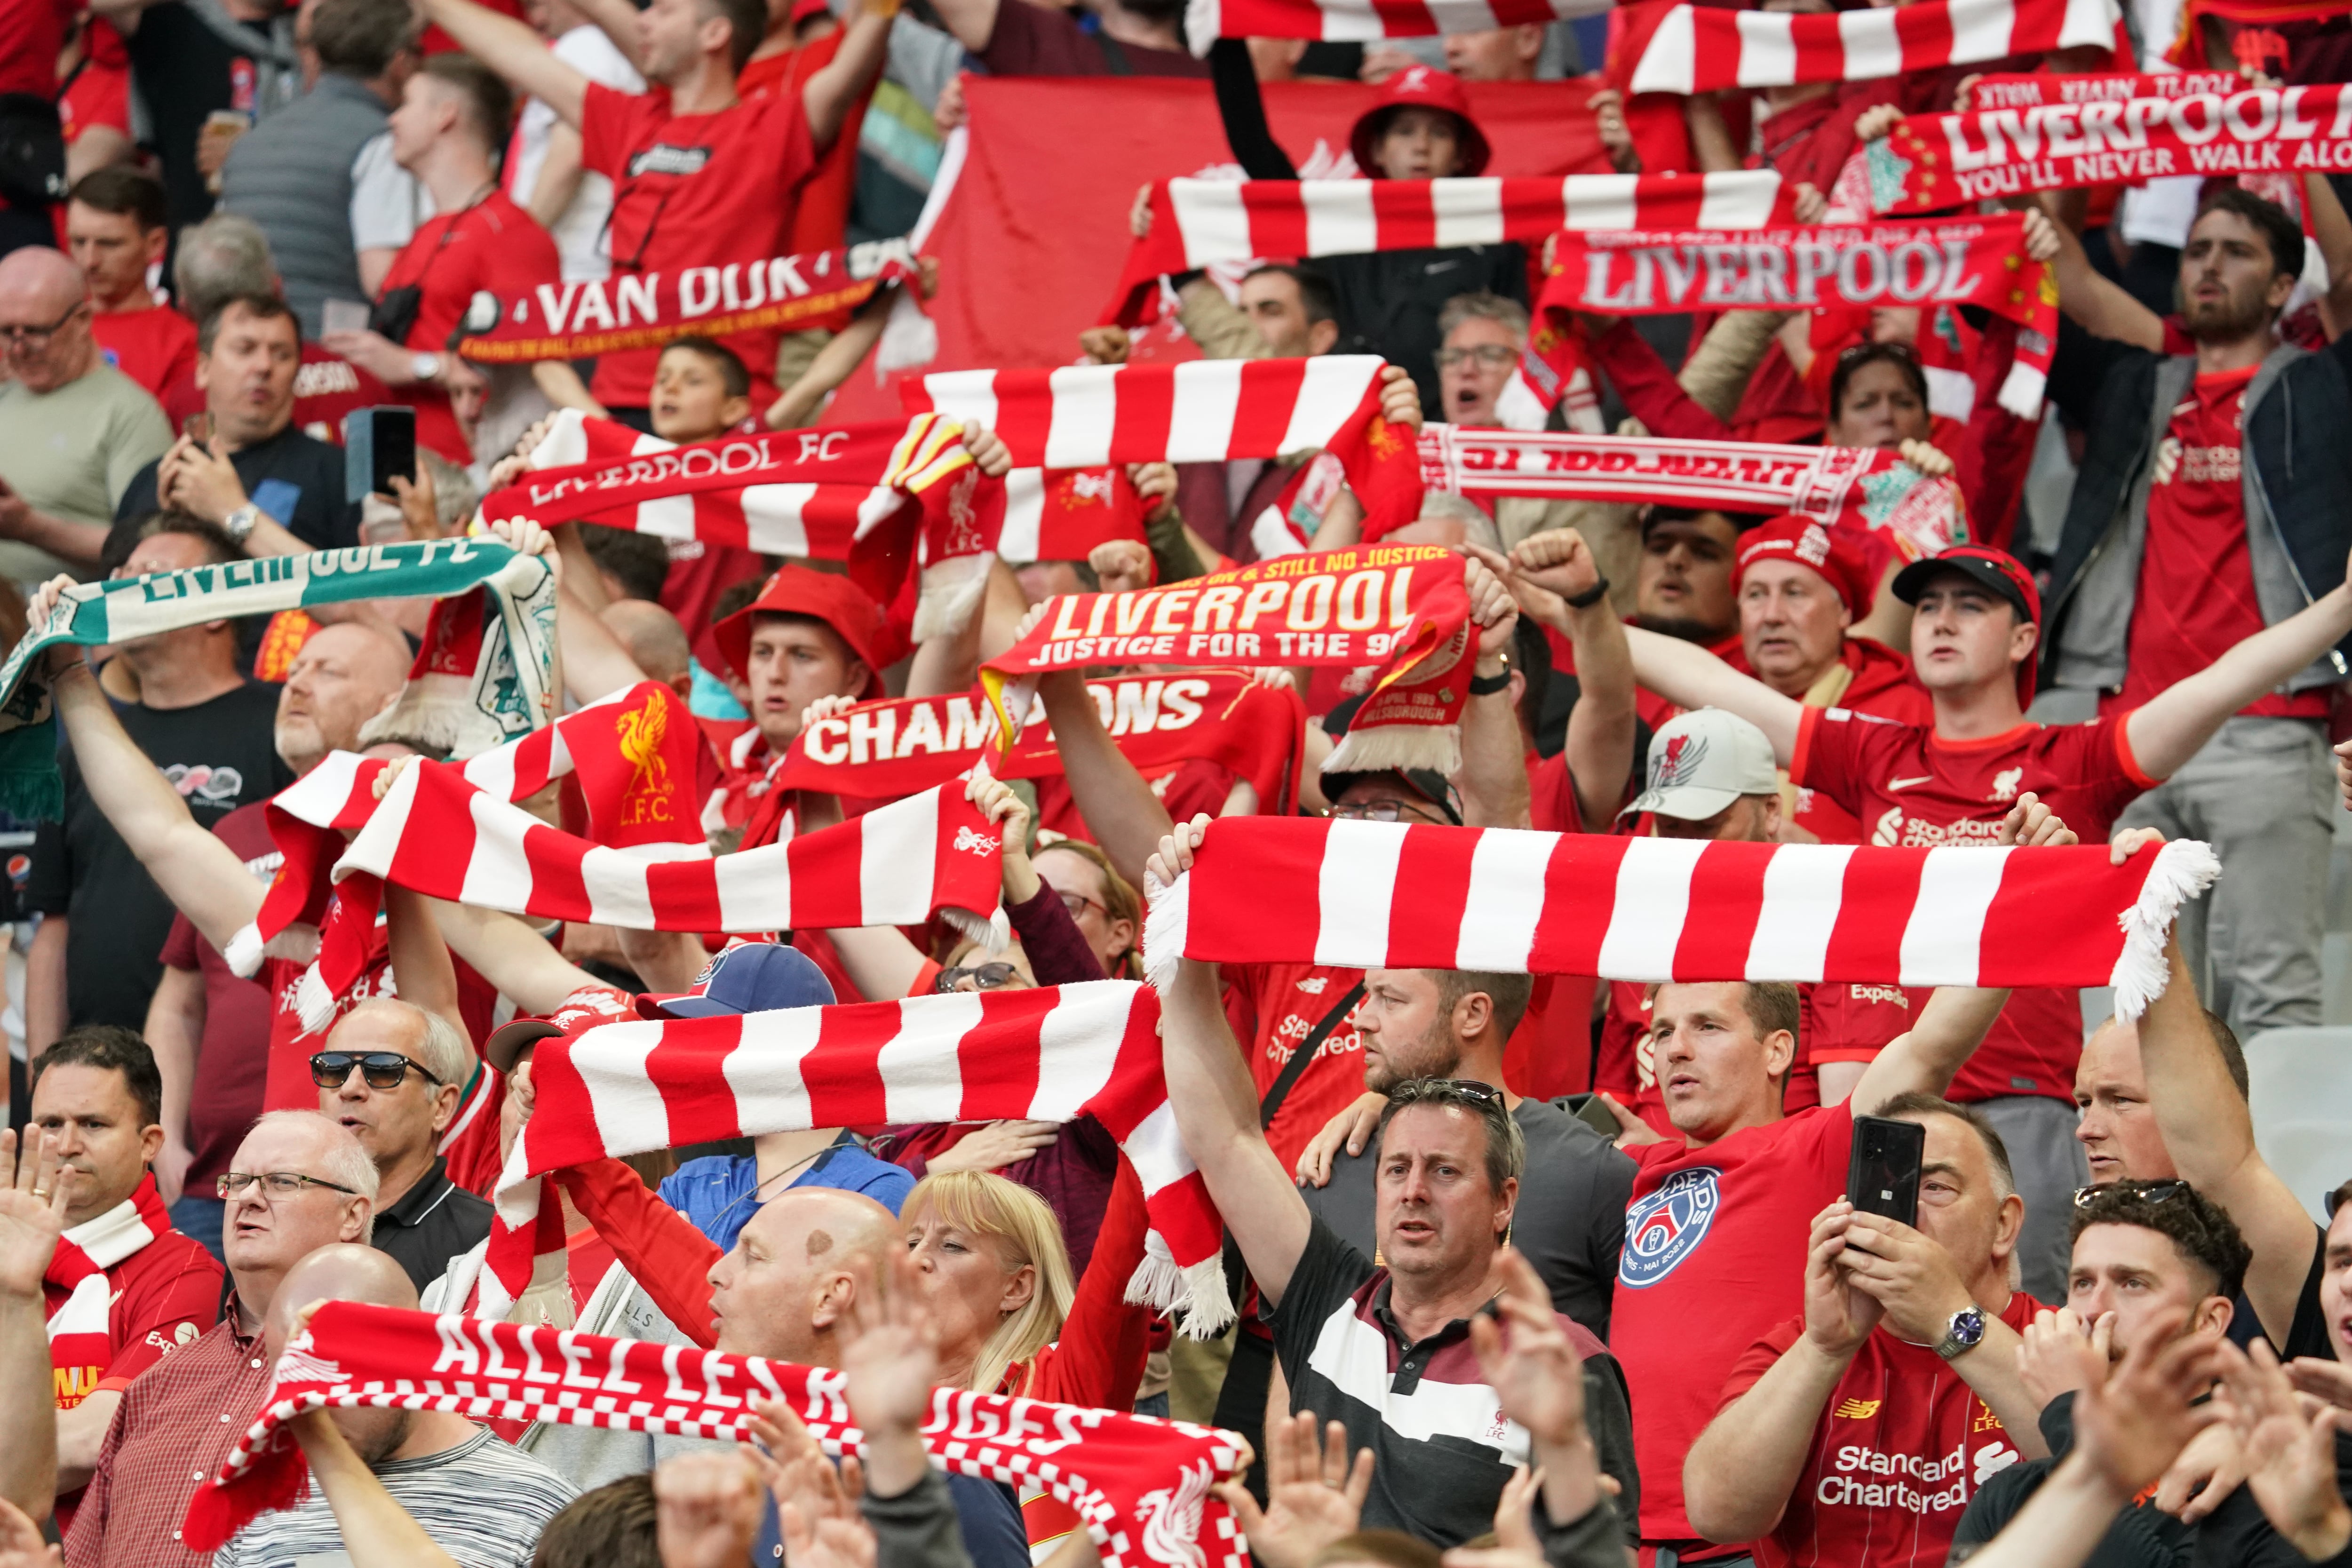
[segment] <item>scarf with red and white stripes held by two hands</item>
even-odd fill
[[[1989,847],[1892,847],[1731,843],[1308,819],[1228,818],[1211,823],[1191,869],[1170,887],[1152,886],[1144,947],[1151,983],[1166,985],[1181,959],[1580,974],[1642,982],[1748,980],[2001,987],[2115,985],[2118,1016],[2136,1018],[2166,984],[2165,938],[2180,906],[2210,886],[2221,868],[2209,845],[2184,840],[2141,851],[2116,868],[2105,846],[2021,849]]]
[[[1164,1310],[1188,1308],[1187,1333],[1212,1338],[1232,1319],[1221,1263],[1222,1227],[1202,1180],[1177,1135],[1162,1072],[1157,994],[1134,982],[1107,981],[1058,987],[963,993],[870,1004],[803,1008],[712,1018],[604,1025],[572,1038],[543,1041],[532,1061],[533,1110],[499,1180],[491,1238],[478,1288],[477,1316],[499,1320],[531,1282],[535,1257],[564,1249],[559,1205],[542,1197],[544,1174],[606,1156],[779,1131],[876,1123],[1028,1120],[1065,1122],[1091,1114],[1133,1163],[1144,1190],[1151,1239],[1128,1295]]]
[[[192,1497],[180,1531],[189,1548],[213,1552],[260,1513],[293,1505],[302,1495],[308,1466],[286,1423],[310,1409],[373,1407],[441,1410],[481,1420],[509,1419],[744,1441],[755,1401],[785,1400],[830,1455],[862,1452],[841,1372],[733,1354],[330,1300],[283,1351],[268,1391],[218,1469]],[[1052,1493],[1077,1511],[1110,1568],[1249,1568],[1234,1520],[1208,1488],[1241,1465],[1249,1449],[1235,1435],[1184,1423],[1001,1395],[934,1388],[920,1436],[939,1468]]]
[[[2071,47],[2116,48],[2121,13],[2115,0],[1924,0],[1900,7],[1809,13],[1722,9],[1671,0],[1653,0],[1612,13],[1607,74],[1629,95],[1659,92],[1685,96],[1725,89],[1871,80]]]

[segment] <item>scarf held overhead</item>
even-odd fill
[[[1922,212],[2035,191],[2081,187],[2184,175],[2352,172],[2352,94],[2337,84],[2045,104],[1906,118],[1863,150],[1874,208],[1887,213]]]
[[[1175,1128],[1162,1076],[1157,994],[1134,982],[1104,981],[1051,988],[962,993],[870,1004],[801,1008],[704,1019],[615,1024],[541,1044],[532,1064],[535,1109],[501,1175],[476,1315],[500,1319],[531,1280],[535,1256],[565,1246],[553,1202],[543,1202],[541,1177],[589,1161],[692,1142],[843,1125],[1025,1119],[1064,1123],[1091,1114],[1123,1149],[1140,1178],[1153,1237],[1128,1294],[1164,1310],[1189,1308],[1188,1333],[1213,1338],[1232,1318],[1221,1262],[1222,1225]]]
[[[2051,268],[2023,255],[2023,218],[2004,216],[1894,223],[1824,225],[1741,232],[1562,232],[1539,304],[1544,312],[1587,311],[1607,315],[1678,313],[1696,310],[1915,307],[1974,304],[2020,323],[2016,360],[2000,392],[2000,405],[2023,418],[2038,414],[2056,334],[2057,289]]]
[[[2200,71],[2166,73],[2115,72],[2063,74],[1990,74],[1979,78],[1970,91],[1969,111],[2063,103],[2080,104],[2139,98],[2175,98],[2197,94],[2228,94],[2245,89],[2248,80],[2235,72]]]
[[[1605,11],[1607,5],[1589,0],[1486,0],[1467,6],[1454,0],[1188,0],[1184,24],[1192,52],[1204,56],[1215,38],[1257,37],[1365,42],[1382,38],[1481,31],[1522,25],[1545,25]]]
[[[489,539],[454,539],[352,548],[305,555],[274,556],[75,584],[60,597],[45,626],[31,628],[0,667],[0,808],[23,819],[56,820],[63,809],[50,693],[37,668],[39,656],[53,646],[95,647],[226,618],[375,598],[446,596],[480,586],[491,595],[500,628],[522,626],[525,606],[552,603],[552,575],[545,563]],[[544,710],[546,692],[524,688],[525,670],[484,668],[485,698],[499,710]],[[489,653],[506,650],[503,634]]]
[[[614,277],[593,281],[543,285],[506,303],[495,328],[464,336],[456,352],[478,363],[507,363],[592,357],[622,351],[652,348],[688,334],[719,337],[748,331],[837,327],[881,287],[915,282],[918,265],[906,239],[889,239],[822,253]]]
[[[441,1410],[478,1420],[509,1419],[743,1441],[754,1401],[786,1400],[830,1455],[858,1454],[865,1446],[845,1403],[846,1377],[837,1371],[535,1326],[526,1327],[330,1300],[283,1352],[264,1400],[215,1475],[193,1496],[182,1526],[186,1545],[213,1552],[256,1517],[299,1500],[308,1468],[286,1422],[310,1409],[372,1407]],[[944,1388],[934,1389],[921,1438],[941,1469],[1049,1491],[1076,1510],[1113,1568],[1248,1568],[1237,1531],[1208,1488],[1241,1464],[1248,1450],[1234,1435],[1185,1423]]]
[[[1907,6],[1805,14],[1726,9],[1663,0],[1612,12],[1608,72],[1628,95],[1658,92],[1685,95],[1720,90],[1877,79],[2033,53],[2084,47],[2112,48],[2118,43],[2119,9],[2115,0],[1922,0]]]
[[[1430,767],[1450,774],[1459,767],[1458,720],[1466,700],[1473,627],[1463,582],[1464,558],[1436,546],[1370,546],[1287,556],[1166,586],[1119,593],[1059,596],[1025,638],[982,668],[982,679],[1005,736],[1016,737],[1037,675],[1101,664],[1223,662],[1382,670],[1325,767],[1328,772]]]
[[[1171,888],[1152,887],[1144,950],[1152,984],[1165,986],[1179,959],[1577,974],[1643,982],[1746,980],[2005,987],[2116,985],[2118,1016],[2134,1019],[2165,986],[2164,941],[2177,911],[2221,872],[2209,846],[2183,839],[2111,867],[2105,846],[2020,850],[1982,846],[1921,849],[1728,843],[1303,819],[1228,818],[1211,824],[1193,867]]]
[[[1524,496],[1549,500],[1661,503],[1744,511],[1797,511],[1862,531],[1885,530],[1906,559],[1918,559],[1969,538],[1958,490],[1948,479],[1931,479],[1890,452],[1874,449],[1486,430],[1431,424],[1421,434],[1423,477],[1429,487],[1467,495]]]
[[[1791,216],[1779,174],[1766,169],[1700,174],[1570,175],[1560,178],[1457,178],[1413,181],[1341,179],[1240,182],[1178,178],[1151,186],[1150,234],[1135,241],[1108,320],[1132,326],[1156,316],[1160,301],[1159,279],[1221,263],[1517,241],[1534,247],[1559,228],[1745,228],[1788,222]]]

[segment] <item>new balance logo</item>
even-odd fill
[[[1850,1419],[1866,1419],[1875,1415],[1882,1406],[1883,1400],[1864,1400],[1848,1397],[1834,1407],[1832,1414],[1834,1418]]]

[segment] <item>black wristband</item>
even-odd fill
[[[1610,581],[1604,576],[1598,579],[1592,587],[1579,595],[1565,597],[1565,602],[1570,606],[1580,610],[1591,607],[1599,602],[1608,592],[1611,586]]]
[[[1466,689],[1471,696],[1491,695],[1507,689],[1509,684],[1511,671],[1507,666],[1500,672],[1492,676],[1478,676],[1474,674],[1467,683]]]

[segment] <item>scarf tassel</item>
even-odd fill
[[[1403,770],[1432,770],[1449,777],[1461,770],[1460,731],[1457,725],[1368,724],[1362,727],[1352,726],[1323,764],[1325,773],[1373,773]]]
[[[1181,1312],[1179,1331],[1189,1340],[1213,1341],[1232,1324],[1236,1315],[1222,1265],[1221,1250],[1189,1267],[1179,1265],[1158,1228],[1146,1232],[1145,1254],[1129,1280],[1125,1298],[1129,1303],[1150,1306],[1163,1313]]]
[[[1156,876],[1146,875],[1147,914],[1143,942],[1144,976],[1155,990],[1164,995],[1173,982],[1187,945],[1189,933],[1189,877],[1181,874],[1172,884],[1162,884]]]
[[[2221,862],[2209,845],[2192,839],[2164,844],[2135,902],[2117,917],[2126,939],[2109,982],[2115,989],[2115,1010],[2120,1021],[2136,1022],[2167,986],[2171,976],[2165,952],[2168,938],[2181,906],[2207,890],[2221,874]]]
[[[919,644],[941,637],[960,637],[968,627],[984,595],[993,553],[985,552],[948,557],[922,568],[919,595],[910,636]]]

